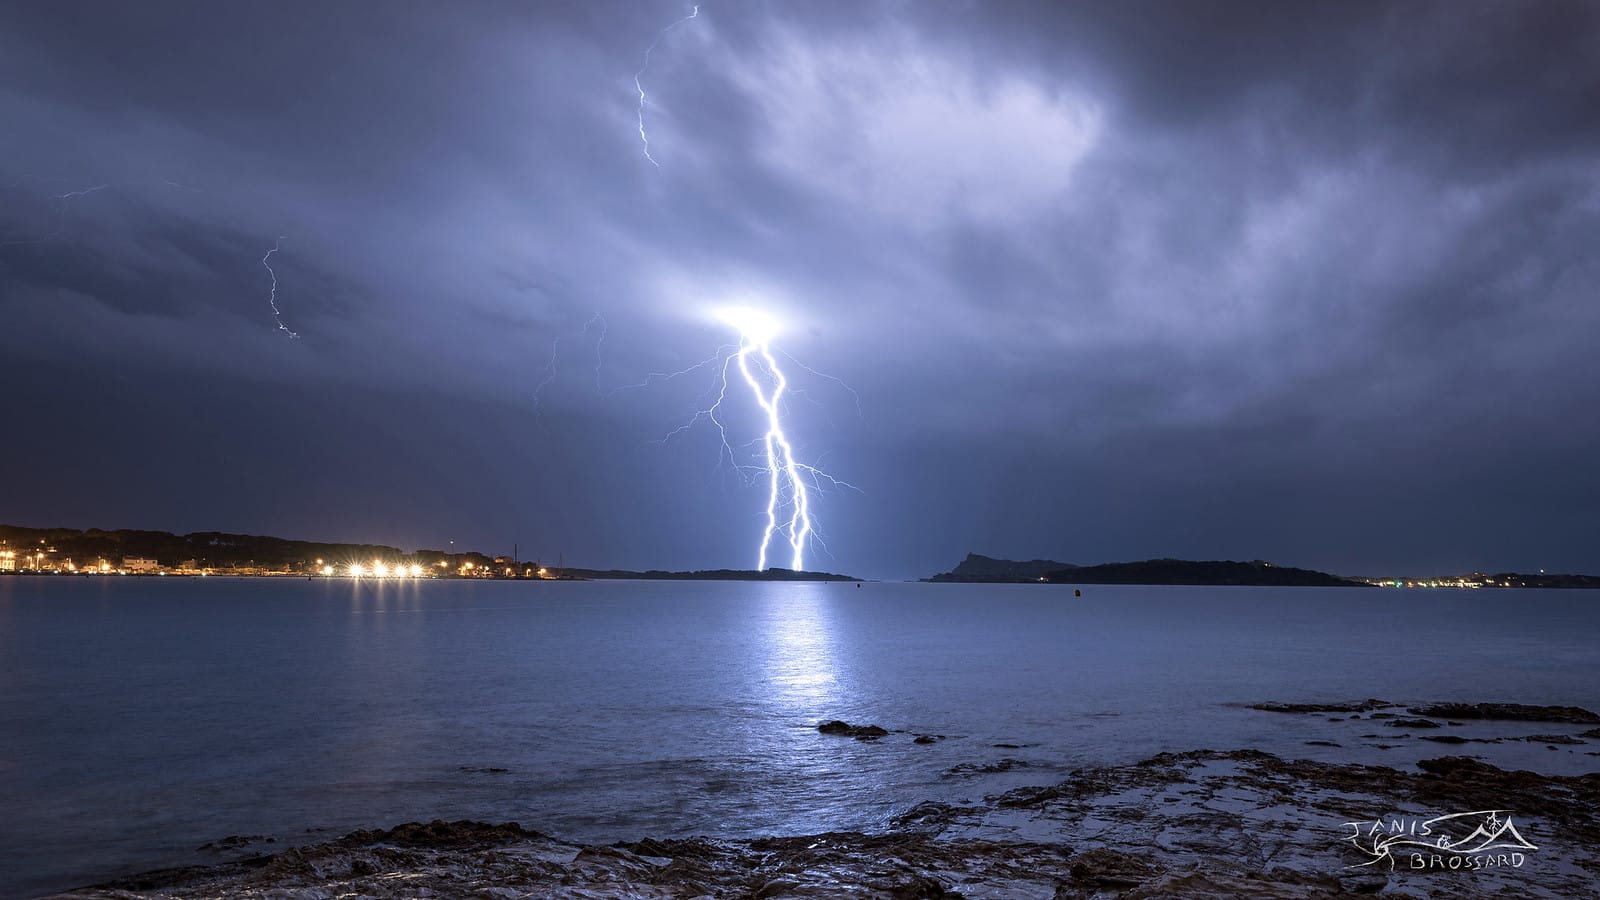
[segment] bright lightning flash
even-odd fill
[[[765,469],[769,478],[769,493],[766,511],[767,520],[758,555],[758,571],[768,569],[768,555],[775,536],[787,543],[791,554],[791,570],[804,571],[804,554],[812,529],[809,492],[800,472],[810,469],[797,462],[793,446],[782,426],[781,403],[788,381],[771,350],[771,341],[778,329],[777,321],[763,312],[746,308],[733,308],[721,312],[718,317],[740,332],[740,344],[733,358],[766,418],[766,431],[762,439],[765,456]],[[788,510],[787,523],[780,524],[780,512]]]
[[[715,317],[738,332],[740,341],[720,346],[713,355],[679,371],[651,373],[641,382],[600,390],[601,347],[606,333],[605,320],[597,314],[582,327],[583,335],[598,329],[594,350],[594,387],[598,396],[606,400],[622,392],[647,389],[708,370],[717,373],[709,390],[702,395],[691,417],[652,443],[667,444],[709,419],[720,436],[719,467],[726,460],[748,485],[764,476],[768,489],[765,524],[758,549],[757,570],[767,570],[770,556],[786,555],[789,568],[803,572],[806,551],[813,543],[827,552],[815,522],[812,490],[823,493],[829,488],[861,489],[800,460],[784,425],[784,412],[790,398],[803,396],[801,391],[792,389],[779,357],[808,374],[837,383],[855,398],[858,415],[861,401],[852,388],[840,380],[808,368],[772,345],[781,328],[778,320],[766,312],[745,306],[717,310]],[[731,373],[736,367],[764,417],[765,429],[761,437],[736,447],[730,440],[726,418]],[[555,340],[545,377],[533,394],[536,412],[543,392],[555,382],[562,337]],[[745,463],[747,449],[757,447],[756,460]]]

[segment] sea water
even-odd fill
[[[1077,766],[1129,763],[1166,750],[1257,748],[1284,756],[1403,766],[1463,749],[1407,740],[1377,723],[1252,711],[1247,703],[1360,699],[1494,701],[1600,707],[1595,644],[1600,608],[1597,592],[1100,586],[997,585],[675,582],[524,582],[0,576],[0,896],[29,896],[152,868],[216,861],[201,845],[232,834],[275,836],[262,850],[331,838],[351,829],[438,818],[506,821],[574,840],[606,842],[644,837],[747,836],[881,828],[918,801],[974,799],[1024,783],[1052,783]],[[1600,770],[1599,741],[1551,749],[1534,741],[1467,745],[1494,764],[1567,774]],[[815,725],[833,718],[897,731],[875,743],[819,734]],[[974,776],[952,768],[1017,760],[1003,773]],[[1504,733],[1519,726],[1466,723],[1457,734]],[[1557,726],[1524,724],[1521,731],[1550,733]]]

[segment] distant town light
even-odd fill
[[[421,565],[417,564],[412,564],[409,568],[409,575],[414,578],[421,576],[423,570]]]
[[[334,573],[334,567],[330,565],[323,565],[321,571],[324,576],[332,576]]]
[[[363,576],[363,568],[361,564],[357,563],[352,563],[349,567],[349,576],[358,578]]]
[[[381,561],[374,561],[372,565],[372,569],[375,577],[383,578],[389,576],[389,567]]]

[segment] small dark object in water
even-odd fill
[[[888,735],[887,730],[875,725],[852,725],[841,720],[831,720],[817,725],[818,731],[825,734],[833,734],[853,737],[859,740],[871,740]]]
[[[1082,593],[1081,589],[1074,589],[1074,597],[1081,597]]]

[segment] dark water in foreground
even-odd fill
[[[888,584],[355,582],[253,579],[71,579],[0,577],[0,896],[29,895],[150,868],[215,860],[194,848],[229,834],[276,834],[282,846],[362,827],[441,817],[505,820],[578,840],[873,829],[920,800],[971,798],[1020,783],[1050,783],[1072,766],[1133,761],[1163,750],[1254,747],[1289,756],[1402,765],[1462,748],[1378,749],[1353,738],[1352,724],[1258,712],[1231,705],[1266,700],[1490,700],[1599,707],[1596,592],[1091,587],[1080,600],[1063,587]],[[1471,747],[1494,763],[1563,773],[1600,770],[1600,757],[1519,742]],[[876,745],[817,734],[814,724],[829,717],[950,736],[928,747],[896,734]],[[951,765],[1025,759],[1031,767],[981,779],[941,777]],[[1333,737],[1345,748],[1305,746],[1305,739]]]

